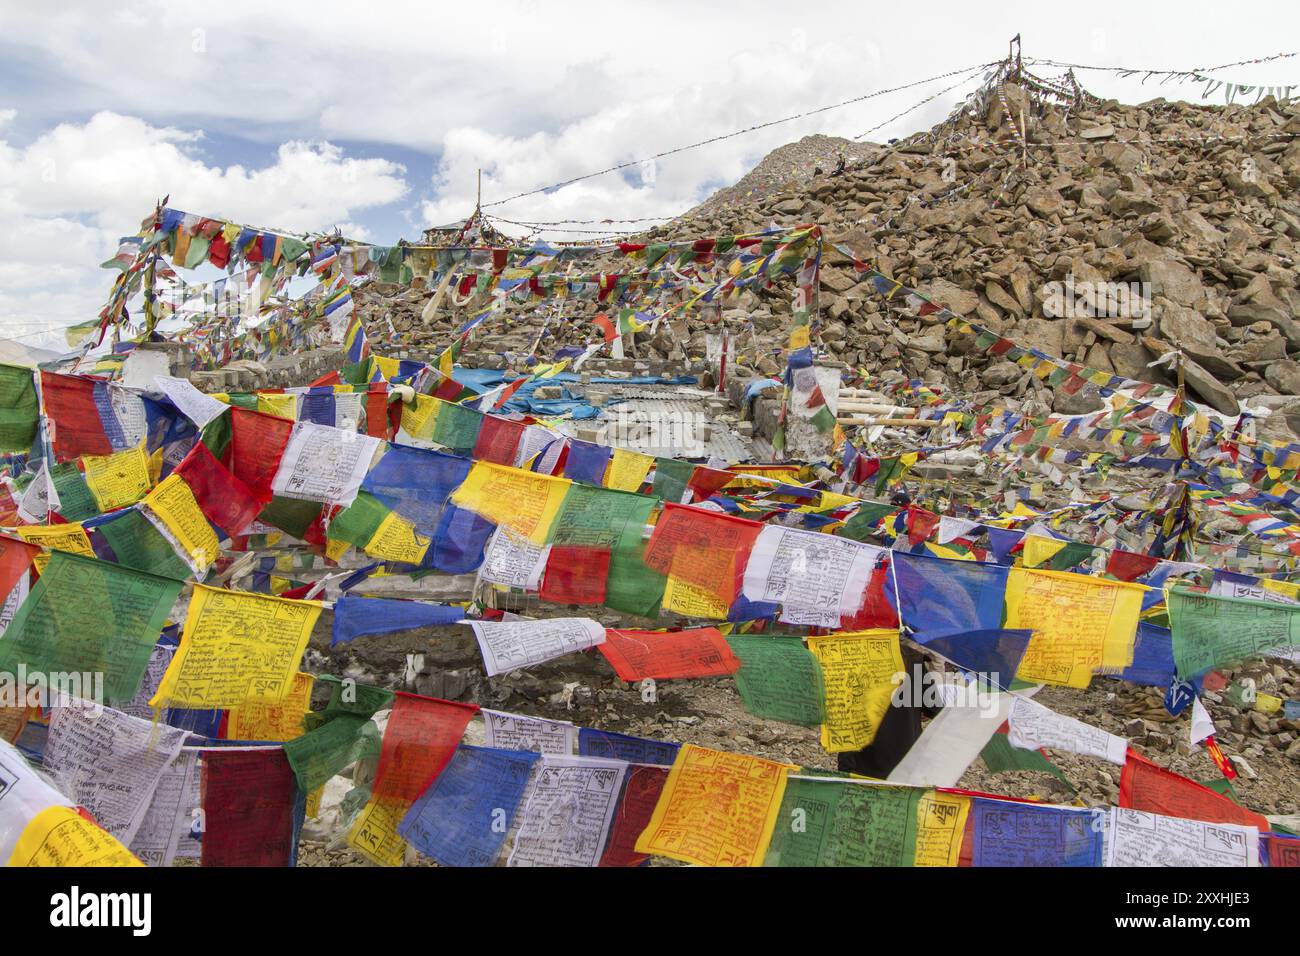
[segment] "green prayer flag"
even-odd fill
[[[50,477],[59,499],[58,513],[70,522],[82,521],[100,514],[98,505],[75,461],[70,461],[54,465],[49,471]]]
[[[454,451],[465,453],[471,452],[475,446],[484,418],[483,414],[466,406],[443,402],[439,407],[432,435],[432,441]]]
[[[50,562],[0,640],[0,671],[16,674],[20,665],[29,673],[43,672],[48,679],[57,674],[101,675],[105,698],[111,703],[128,702],[135,698],[162,627],[183,586],[183,582],[56,550],[50,554]]]
[[[893,867],[914,865],[917,830],[917,806],[924,790],[849,782],[807,780],[794,777],[788,781],[763,866],[805,867],[828,866]]]
[[[358,759],[364,748],[364,736],[369,728],[370,733],[378,739],[378,729],[368,717],[351,714],[340,714],[318,728],[283,744],[285,754],[302,790],[309,792],[321,786]]]
[[[741,663],[741,667],[734,677],[746,711],[757,716],[805,726],[818,726],[825,720],[824,685],[820,666],[815,656],[803,646],[802,639],[761,635],[729,635],[726,640]]]
[[[171,544],[139,510],[132,508],[98,526],[96,530],[101,534],[112,550],[119,564],[126,567],[175,580],[186,581],[192,577],[192,571]]]
[[[32,369],[8,364],[0,364],[0,453],[28,452],[35,438],[39,415]]]
[[[673,459],[656,458],[653,488],[654,494],[663,500],[678,503],[682,501],[695,467],[692,463]]]
[[[1169,593],[1168,605],[1176,672],[1180,678],[1187,679],[1216,668],[1263,657],[1268,651],[1300,645],[1300,606],[1238,598],[1222,597],[1176,589]]]

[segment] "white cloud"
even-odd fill
[[[0,234],[7,236],[6,253],[0,260],[0,324],[6,329],[65,326],[94,317],[111,283],[111,275],[95,268],[116,250],[118,236],[133,233],[157,200],[168,194],[175,207],[243,222],[306,231],[351,221],[358,212],[400,199],[407,191],[403,167],[387,160],[346,158],[342,149],[327,142],[288,141],[279,146],[273,163],[260,168],[210,165],[201,157],[202,134],[170,127],[157,127],[139,118],[101,111],[83,124],[60,124],[19,149],[0,139]]]

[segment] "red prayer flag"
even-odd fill
[[[1227,823],[1258,827],[1263,833],[1272,829],[1266,818],[1241,806],[1230,799],[1196,782],[1160,767],[1129,749],[1121,775],[1118,806],[1164,815],[1216,823]]]
[[[273,496],[271,486],[295,423],[289,420],[233,406],[231,420],[232,434],[230,445],[230,471],[263,503],[269,502]]]
[[[1131,582],[1154,569],[1159,562],[1159,558],[1153,556],[1120,550],[1114,550],[1107,561],[1106,572],[1122,581]]]
[[[487,461],[512,467],[519,442],[527,425],[522,422],[494,416],[486,415],[483,420],[472,454],[473,459]]]
[[[718,628],[706,627],[672,632],[606,629],[606,641],[597,647],[622,680],[697,678],[724,676],[735,673],[741,665]]]
[[[202,442],[197,442],[175,471],[190,489],[205,517],[231,537],[241,534],[250,526],[262,508],[262,503],[251,490],[216,459]]]
[[[602,867],[626,867],[639,866],[648,859],[647,855],[636,853],[635,842],[648,825],[670,771],[669,767],[634,765],[628,769],[620,799],[613,816],[604,852],[598,865]]]
[[[1274,834],[1268,838],[1268,858],[1270,867],[1300,867],[1300,839],[1286,837]]]
[[[215,749],[204,751],[202,759],[201,800],[205,823],[202,841],[201,866],[232,866],[280,867],[291,865],[294,857],[295,828],[294,809],[299,793],[295,776],[282,748],[251,749]]]
[[[94,397],[96,380],[86,377],[64,375],[41,371],[42,401],[47,419],[52,425],[51,431],[54,454],[58,462],[70,461],[84,455],[109,455],[115,451],[105,431]]]
[[[577,546],[552,546],[539,592],[540,600],[562,604],[585,605],[602,604],[605,600],[611,552],[608,548]]]
[[[42,552],[40,547],[18,539],[0,536],[0,604],[27,572],[35,557]]]
[[[666,503],[646,549],[643,563],[662,574],[672,574],[686,583],[705,589],[720,600],[731,603],[739,591],[751,548],[763,527],[761,523],[680,504]]]
[[[688,488],[693,492],[693,501],[701,501],[707,499],[730,483],[737,476],[733,473],[728,471],[710,468],[706,466],[696,466],[692,472],[688,482]]]
[[[469,722],[479,709],[478,705],[462,703],[398,692],[384,734],[372,793],[377,802],[409,804],[414,802],[443,770],[453,755]]]

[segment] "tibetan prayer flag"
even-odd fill
[[[169,536],[177,553],[200,575],[220,557],[220,540],[198,504],[193,493],[180,475],[174,472],[149,493],[144,502],[146,516],[159,530]]]
[[[628,764],[618,761],[588,757],[544,754],[528,790],[508,866],[596,866],[601,858]]]
[[[572,484],[564,500],[552,532],[552,547],[541,586],[541,599],[557,603],[598,604],[607,602],[607,583],[615,583],[630,575],[634,582],[638,573],[644,570],[639,551],[645,526],[657,502],[655,498]]]
[[[322,725],[306,733],[288,740],[284,744],[284,752],[292,767],[300,789],[311,793],[359,759],[368,748],[368,744],[373,741],[375,754],[379,753],[379,739],[378,730],[368,716],[342,713],[332,716]]]
[[[33,369],[0,363],[0,453],[25,453],[29,451],[35,438],[39,421],[39,407],[33,380]]]
[[[69,461],[84,455],[111,455],[115,450],[105,429],[96,395],[97,388],[107,391],[105,384],[90,378],[57,374],[41,371],[41,392],[56,461]]]
[[[588,485],[599,486],[603,484],[603,479],[613,451],[607,446],[572,439],[569,443],[564,473],[565,478]]]
[[[1300,606],[1267,601],[1215,596],[1174,589],[1168,593],[1173,655],[1178,676],[1187,679],[1219,667],[1261,657],[1270,650],[1290,648],[1300,644]]]
[[[1103,865],[1103,826],[1098,825],[1101,810],[1082,810],[976,798],[973,802],[972,865],[977,867],[996,866],[1027,867],[1095,867]]]
[[[571,485],[570,481],[483,462],[476,462],[463,483],[451,494],[451,501],[498,525],[503,525],[537,544],[546,543],[565,496]]]
[[[398,692],[385,731],[372,793],[375,803],[411,805],[438,776],[452,757],[470,720],[479,710],[478,706]]]
[[[808,638],[808,649],[818,660],[825,690],[825,720],[821,728],[821,745],[829,753],[859,750],[871,744],[891,703],[891,699],[904,671],[898,632],[880,630]]]
[[[1264,832],[1271,830],[1267,819],[1202,785],[1156,765],[1130,749],[1121,773],[1118,806],[1167,816],[1204,821],[1210,823],[1224,823],[1255,827]]]
[[[789,765],[740,754],[724,753],[687,744],[681,747],[650,821],[634,846],[637,853],[658,855],[702,866],[761,866],[779,818]]]
[[[123,511],[98,525],[96,529],[111,548],[119,565],[185,582],[192,577],[192,569],[176,552],[175,548],[137,508]]]
[[[816,656],[805,648],[801,639],[794,637],[732,634],[726,640],[742,665],[734,677],[746,711],[757,716],[805,726],[816,726],[825,722],[825,692],[822,672]]]
[[[210,523],[218,527],[230,538],[243,533],[257,517],[265,504],[256,494],[217,460],[203,443],[197,442],[175,471],[189,488],[199,509]]]
[[[522,422],[491,415],[484,417],[471,456],[476,460],[481,460],[508,466],[513,465],[519,443],[527,426]]]
[[[82,459],[86,484],[94,497],[98,512],[105,512],[132,504],[144,497],[153,483],[150,476],[148,458],[142,445],[134,448],[103,456],[87,455]]]
[[[1022,680],[1076,687],[1087,687],[1094,673],[1118,673],[1132,663],[1139,615],[1145,588],[1140,585],[1110,581],[1072,573],[1012,568],[1007,575],[1005,627],[1034,630],[1017,674]]]
[[[764,862],[765,866],[802,867],[827,866],[897,867],[914,865],[916,854],[918,803],[924,791],[911,788],[878,786],[838,780],[814,780],[798,778],[789,779]]]
[[[331,646],[348,642],[359,636],[385,634],[417,628],[448,625],[465,619],[465,608],[431,604],[415,601],[361,597],[344,593],[335,604],[331,642]]]
[[[432,442],[461,454],[470,454],[476,446],[486,416],[479,412],[466,406],[443,401],[438,411],[431,437]]]
[[[655,458],[654,470],[653,494],[663,500],[678,503],[682,502],[696,467],[692,463],[668,458]],[[728,480],[732,477],[729,473],[718,473],[725,474]]]
[[[599,864],[603,867],[632,867],[641,865],[648,860],[648,856],[635,852],[636,841],[649,824],[669,774],[667,767],[642,766],[630,766],[625,776],[623,787],[614,815],[605,849]]]
[[[102,675],[108,702],[130,702],[141,685],[154,645],[183,583],[105,562],[54,551],[48,565],[0,639],[0,672],[15,673],[20,665],[30,672]]]
[[[651,467],[655,464],[655,457],[615,447],[604,478],[604,485],[611,489],[629,492],[637,492],[644,483]]]
[[[253,703],[230,708],[226,712],[222,737],[229,740],[290,741],[303,735],[305,731],[304,720],[311,710],[310,703],[314,680],[312,675],[301,672],[295,675],[289,692],[279,704]]]
[[[964,632],[941,635],[915,635],[916,641],[963,670],[974,674],[980,680],[1000,689],[1010,689],[1033,632],[1029,630],[1010,630],[1003,629]]]
[[[621,760],[632,763],[670,766],[675,760],[681,745],[673,742],[658,741],[629,735],[583,727],[578,731],[578,753],[582,755]]]
[[[1008,569],[1000,566],[968,561],[943,559],[894,551],[891,555],[894,577],[893,585],[901,621],[919,635],[935,635],[995,629],[1002,627],[1003,601]]]
[[[68,806],[49,806],[37,813],[22,831],[7,862],[8,867],[132,867],[145,865],[109,833]]]
[[[41,548],[18,539],[0,536],[0,595],[8,595],[27,572],[36,556],[41,553]]]
[[[736,672],[741,665],[717,628],[696,628],[681,631],[665,632],[607,629],[605,642],[598,648],[623,681],[638,681],[646,679],[687,679],[725,676]]]
[[[698,591],[704,604],[713,603],[709,614],[703,616],[726,617],[726,610],[739,594],[749,553],[763,526],[759,523],[683,505],[665,503],[645,553],[645,564],[654,570]],[[687,614],[694,604],[673,602]]]
[[[1132,663],[1115,677],[1131,683],[1166,688],[1175,680],[1175,667],[1170,629],[1143,622],[1139,624],[1134,649],[1134,658]]]
[[[167,706],[198,709],[235,707],[248,703],[279,703],[289,694],[322,605],[316,602],[289,600],[271,596],[195,585],[178,649],[149,705],[155,708]]]
[[[399,826],[399,831],[409,844],[443,866],[491,866],[496,860],[506,839],[509,823],[516,815],[535,764],[542,758],[538,753],[460,745],[443,771],[409,809]]]
[[[290,763],[281,748],[242,750],[216,748],[204,752],[202,765],[201,788],[204,822],[201,865],[207,867],[291,867],[296,857],[297,820],[295,810],[300,794]]]
[[[261,501],[270,502],[273,496],[272,486],[294,427],[293,422],[241,408],[233,408],[231,412],[231,438],[227,451],[230,458],[230,471]]]

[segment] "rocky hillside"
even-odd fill
[[[753,201],[720,193],[690,223],[698,233],[746,231],[769,225],[820,222],[832,241],[846,243],[880,269],[969,318],[1023,343],[1131,378],[1166,381],[1147,364],[1172,346],[1186,353],[1190,386],[1203,400],[1226,412],[1236,412],[1237,399],[1269,394],[1300,395],[1300,334],[1296,258],[1300,211],[1294,190],[1300,183],[1300,106],[1265,99],[1253,106],[1205,106],[1156,100],[1136,106],[1085,99],[1072,108],[1036,105],[1024,87],[1005,84],[1006,110],[995,95],[980,112],[969,110],[943,126],[897,143],[836,177],[821,175]],[[1024,395],[1033,385],[1009,363],[983,364],[983,357],[958,354],[940,330],[918,320],[887,321],[878,297],[832,252],[822,275],[823,344],[844,362],[874,370],[891,367],[971,393],[991,388]],[[1135,295],[1118,309],[1105,283],[1120,283]],[[1058,396],[1056,403],[1077,404],[1086,398]]]

